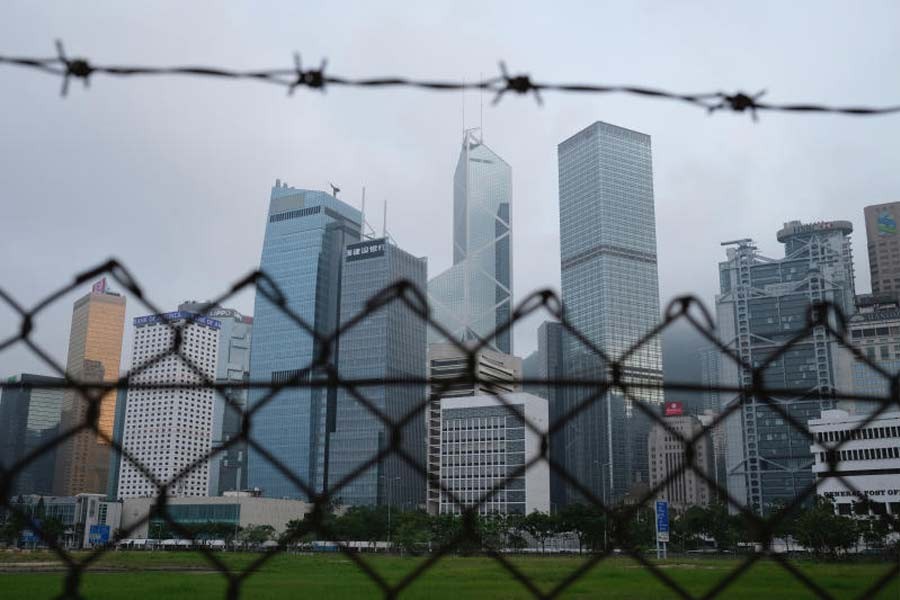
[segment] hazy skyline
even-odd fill
[[[67,98],[59,99],[59,79],[26,70],[0,66],[4,95],[0,173],[4,216],[0,230],[0,286],[27,307],[71,280],[73,274],[115,256],[129,267],[158,308],[173,311],[182,300],[213,298],[259,264],[270,189],[277,177],[296,187],[327,190],[329,180],[342,187],[340,198],[358,207],[361,187],[366,186],[368,219],[380,229],[382,202],[389,200],[388,229],[404,250],[429,259],[429,278],[451,265],[452,180],[466,105],[467,126],[479,125],[479,94],[329,88],[325,94],[301,89],[288,99],[280,88],[257,83],[174,77],[119,79],[95,76],[88,91],[74,81]],[[206,64],[246,68],[290,66],[294,50],[310,65],[327,56],[330,71],[343,75],[400,75],[471,79],[495,74],[497,58],[539,80],[643,84],[685,92],[769,89],[770,100],[885,105],[900,102],[895,60],[900,54],[900,4],[885,2],[857,6],[806,2],[723,6],[716,2],[604,4],[482,4],[466,2],[418,6],[396,3],[302,6],[286,3],[207,6],[98,4],[88,11],[77,5],[10,2],[0,25],[1,54],[52,56],[54,38],[64,39],[68,53],[106,64]],[[857,292],[869,291],[862,206],[900,199],[900,118],[762,114],[757,124],[747,115],[707,114],[684,104],[621,96],[547,94],[542,108],[530,98],[507,96],[496,108],[484,97],[484,140],[512,165],[515,301],[542,287],[560,288],[556,144],[598,119],[652,136],[661,300],[692,291],[712,304],[723,240],[753,236],[764,255],[782,255],[774,234],[785,221],[846,219],[853,222]],[[54,304],[36,320],[34,340],[64,364],[72,301],[90,290],[88,285]],[[0,375],[51,371],[19,344],[0,353]],[[516,355],[526,356],[535,346],[536,318],[516,328]],[[130,296],[123,368],[130,367],[131,317],[149,312]],[[16,332],[20,320],[0,304],[0,340]],[[254,294],[247,292],[228,304],[250,314]]]

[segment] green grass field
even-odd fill
[[[192,553],[165,553],[113,552],[102,557],[84,576],[80,589],[84,598],[92,600],[201,599],[224,597],[227,581],[202,556]],[[243,598],[266,600],[294,598],[331,599],[377,597],[384,594],[349,558],[338,554],[275,555],[242,585]],[[529,591],[493,559],[482,557],[446,557],[408,586],[400,597],[410,598],[463,600],[468,598],[505,599],[532,597]],[[679,597],[632,559],[616,558],[601,562],[568,588],[562,596],[577,598],[647,599]],[[52,555],[45,553],[0,553],[0,598],[6,600],[55,598],[63,589],[64,572],[49,570],[59,567]],[[817,563],[796,560],[796,566],[830,594],[838,598],[855,598],[896,565],[889,563]],[[749,569],[725,591],[721,597],[770,600],[816,597],[777,563],[761,562]],[[738,565],[737,559],[673,559],[657,563],[661,571],[684,587],[692,595],[704,595]],[[579,557],[518,557],[509,559],[543,591],[548,592],[585,561]],[[425,559],[361,555],[391,585],[399,582]],[[235,571],[248,567],[260,554],[216,554]],[[896,577],[875,597],[895,600],[900,599],[900,586]],[[77,561],[86,555],[74,554]]]

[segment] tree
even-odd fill
[[[541,544],[541,551],[544,552],[546,540],[558,530],[558,520],[549,514],[539,511],[535,511],[525,516],[522,522],[522,528]]]
[[[60,539],[65,532],[65,525],[58,517],[50,517],[42,520],[40,524],[41,537],[46,544],[51,545],[58,544]]]
[[[416,510],[414,511],[404,511],[396,515],[393,537],[393,541],[403,550],[411,554],[416,554],[428,548],[431,537],[431,524],[429,515],[423,511]]]
[[[814,505],[806,510],[797,518],[795,526],[796,536],[799,543],[819,556],[829,556],[834,559],[856,545],[859,539],[860,531],[856,521],[851,517],[847,517],[835,514],[834,506],[831,501],[817,496]]]
[[[275,532],[274,528],[269,525],[257,525],[249,524],[240,533],[238,537],[243,543],[252,546],[258,546],[274,538]]]

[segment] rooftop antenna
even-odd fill
[[[384,202],[383,219],[383,229],[382,233],[383,237],[387,236],[386,224],[387,220],[387,210],[388,202],[386,198]]]
[[[484,136],[483,127],[483,104],[484,90],[483,86],[480,90],[480,125],[479,123],[480,134],[482,141]],[[483,71],[479,75],[479,81],[483,81]]]
[[[342,190],[334,184],[329,181],[329,184],[332,189],[332,197],[337,198],[338,193]]]
[[[366,189],[364,185],[362,188],[361,211],[361,236],[367,239],[374,239],[375,235],[375,229],[367,222],[365,214],[365,195]]]

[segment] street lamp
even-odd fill
[[[380,475],[378,478],[384,480],[387,492],[387,528],[389,548],[391,544],[391,512],[392,500],[391,496],[392,484],[393,481],[398,481],[402,478],[398,476],[392,478],[388,478],[384,475]]]
[[[600,466],[600,472],[602,488],[602,499],[605,509],[609,510],[608,501],[608,489],[610,486],[604,478],[604,469],[611,468],[611,462],[602,463],[598,460],[594,460],[593,464]],[[608,549],[608,524],[609,516],[608,518],[608,511],[604,516],[604,550]]]

